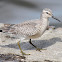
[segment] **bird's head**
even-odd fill
[[[60,22],[60,20],[54,17],[51,10],[47,8],[43,9],[42,15],[44,15],[42,16],[48,18],[51,17],[56,20]]]

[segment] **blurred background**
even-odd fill
[[[52,11],[55,17],[56,17],[62,21],[62,11],[61,13],[62,9],[62,0],[0,0],[0,23],[10,23],[14,24],[23,22],[23,21],[35,19],[39,19],[42,11],[44,8],[50,8]],[[57,21],[51,18],[50,19],[50,25],[55,25],[57,27],[62,27],[62,23],[60,23]]]

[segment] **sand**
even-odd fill
[[[24,61],[28,62],[31,61],[29,62],[34,61],[47,62],[51,61],[54,62],[62,62],[62,28],[58,27],[60,28],[53,29],[55,30],[52,29],[46,30],[44,34],[39,38],[34,40],[32,40],[32,43],[36,45],[37,47],[42,48],[47,50],[41,50],[41,52],[37,51],[36,50],[34,47],[29,44],[28,40],[25,40],[21,41],[20,45],[21,45],[22,50],[26,53],[30,54],[32,55],[28,55],[24,56],[26,57],[26,60]],[[17,42],[21,39],[10,38],[6,38],[5,35],[6,34],[0,33],[0,54],[8,54],[8,53],[21,55],[20,51],[18,47]]]

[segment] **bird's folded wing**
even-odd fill
[[[24,22],[26,23],[17,24],[12,27],[9,31],[10,32],[14,34],[27,35],[27,36],[34,35],[37,33],[36,23],[32,22],[26,22],[28,23]]]

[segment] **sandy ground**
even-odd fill
[[[53,62],[57,61],[58,62],[62,62],[62,28],[58,28],[54,30],[52,29],[47,30],[40,38],[33,40],[32,39],[32,43],[36,45],[37,47],[46,49],[48,50],[41,50],[41,52],[35,50],[35,48],[29,44],[28,39],[26,43],[26,40],[24,40],[20,43],[21,47],[25,53],[31,54],[32,55],[28,55],[24,56],[26,57],[26,60],[24,60],[28,62],[31,61],[38,61],[47,62],[52,61]],[[0,34],[0,54],[7,54],[8,53],[21,55],[20,51],[17,45],[17,43],[19,40],[20,39],[9,38],[5,38],[5,34],[1,33]]]

